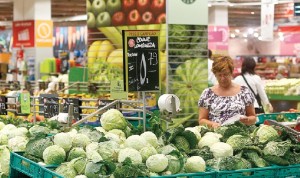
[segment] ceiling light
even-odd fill
[[[259,34],[256,32],[252,35],[257,38],[258,36],[259,38]]]
[[[252,11],[251,13],[252,15],[256,13]]]
[[[280,37],[283,36],[283,32],[278,32],[278,34]]]
[[[248,31],[249,34],[253,34],[254,32],[253,28],[249,28]]]
[[[244,33],[243,36],[244,37],[246,38],[248,35],[249,34]]]
[[[259,35],[258,40],[262,40],[262,37],[260,36]]]
[[[236,34],[237,33],[240,33],[240,30],[239,29],[235,29]]]
[[[209,7],[213,6],[209,3],[208,6]]]
[[[231,38],[235,38],[237,36],[233,33],[231,33],[230,36]]]

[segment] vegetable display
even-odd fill
[[[289,133],[285,132],[280,128],[262,125],[258,126],[246,126],[240,122],[236,122],[231,125],[226,125],[214,130],[203,126],[198,126],[186,128],[182,126],[165,130],[158,126],[155,120],[160,118],[153,116],[150,120],[146,132],[140,132],[139,127],[135,128],[128,122],[121,128],[84,126],[67,130],[60,130],[56,135],[47,135],[39,131],[40,135],[32,134],[29,132],[23,136],[11,134],[6,127],[15,130],[22,127],[5,124],[0,124],[2,128],[0,132],[5,141],[1,142],[0,149],[0,174],[3,178],[9,176],[9,169],[10,151],[14,151],[15,147],[9,147],[11,141],[17,148],[25,143],[23,156],[42,165],[57,165],[55,172],[65,177],[88,177],[86,178],[113,176],[116,178],[127,177],[144,177],[168,175],[187,173],[196,173],[208,171],[210,169],[217,171],[247,169],[259,167],[261,168],[273,165],[287,166],[293,164],[300,164],[300,144],[291,139]],[[52,130],[47,125],[33,128],[45,128],[41,130]],[[21,136],[24,140],[17,141]],[[20,129],[26,133],[24,128]]]

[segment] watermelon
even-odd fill
[[[182,109],[181,114],[184,115],[189,115],[195,113],[198,113],[198,101],[200,96],[204,89],[208,87],[208,78],[207,63],[207,59],[195,58],[197,59],[191,59],[186,61],[178,66],[175,71],[175,75],[173,76],[172,87],[173,92],[180,100],[180,108]],[[197,119],[198,114],[196,114],[194,119]]]

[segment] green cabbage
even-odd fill
[[[155,148],[159,147],[158,146],[158,140],[156,136],[153,132],[147,131],[143,133],[140,135],[140,136],[145,139],[145,140]]]
[[[8,140],[8,148],[12,151],[16,152],[17,151],[25,151],[26,147],[27,142],[28,144],[28,139],[25,137],[21,136],[17,136]]]
[[[67,161],[70,161],[76,158],[80,157],[84,157],[84,158],[86,157],[86,153],[83,148],[79,147],[74,147],[76,148],[72,148],[69,153],[68,156]]]
[[[100,142],[98,148],[98,152],[103,159],[105,160],[116,161],[118,156],[118,151],[119,153],[120,146],[117,142],[113,141],[106,141],[104,142]]]
[[[233,156],[233,148],[229,144],[222,142],[218,142],[211,145],[210,150],[213,154],[215,158],[220,158],[224,157]]]
[[[48,164],[54,164],[54,165],[63,163],[66,158],[66,154],[65,150],[61,147],[57,145],[53,145],[48,147],[44,150],[43,154],[43,158],[45,163]]]
[[[123,148],[125,149],[121,149],[118,156],[118,162],[121,163],[124,161],[125,161],[126,158],[130,158],[130,159],[133,165],[134,164],[138,164],[142,163],[142,157],[140,153],[136,150],[132,148]]]
[[[259,129],[254,132],[256,132],[256,136],[257,136],[260,143],[265,143],[267,142],[277,140],[275,139],[279,138],[279,136],[278,132],[271,126],[267,125],[262,125],[258,128]]]
[[[9,149],[5,146],[0,146],[0,173],[2,173],[6,176],[9,176],[9,171],[10,157],[10,153]]]
[[[144,147],[140,150],[139,151],[142,157],[142,161],[144,162],[151,156],[157,154],[157,153],[156,149],[152,146],[146,146],[148,147]]]
[[[133,148],[139,151],[141,149],[146,146],[147,146],[147,141],[142,137],[138,135],[131,135],[133,136],[129,136],[126,140],[125,143],[125,147],[132,148]]]
[[[72,145],[72,140],[71,136],[67,133],[66,133],[60,132],[62,133],[59,133],[55,135],[53,140],[55,145],[57,145],[61,147],[67,152],[71,149]]]
[[[150,156],[146,161],[146,165],[150,172],[154,172],[158,173],[164,171],[168,166],[168,157],[167,159],[166,155],[162,154],[157,154]]]
[[[108,161],[106,161],[102,160],[102,161],[96,163],[90,162],[89,161],[86,165],[85,171],[85,175],[89,178],[94,178],[105,177],[105,175],[109,175],[113,173],[116,167],[112,162]]]
[[[72,164],[74,169],[76,170],[77,174],[84,174],[85,168],[87,163],[87,159],[83,157],[79,157],[71,160],[71,164]]]
[[[89,137],[84,134],[82,134],[78,133],[78,135],[77,133],[73,139],[72,143],[72,147],[80,147],[85,148],[90,142],[91,144],[91,141]]]
[[[65,178],[74,178],[77,174],[76,170],[74,168],[71,163],[67,162],[65,163],[63,163],[56,168],[55,171],[57,173]]]
[[[119,110],[115,109],[110,109],[101,115],[101,117],[100,122],[103,128],[107,131],[114,129],[118,129],[123,130],[126,128],[127,124],[127,123],[123,115]]]
[[[193,156],[188,158],[185,164],[185,171],[188,173],[200,172],[204,172],[206,169],[206,164],[202,157],[198,156]]]

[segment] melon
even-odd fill
[[[204,89],[208,87],[208,76],[207,63],[207,59],[204,59],[199,58],[195,59],[191,59],[186,61],[178,66],[175,71],[175,75],[173,77],[172,83],[172,88],[173,92],[180,100],[181,110],[182,108],[181,114],[185,115],[189,115],[194,113],[198,113],[198,101],[200,96]],[[197,115],[194,116],[197,117]]]

